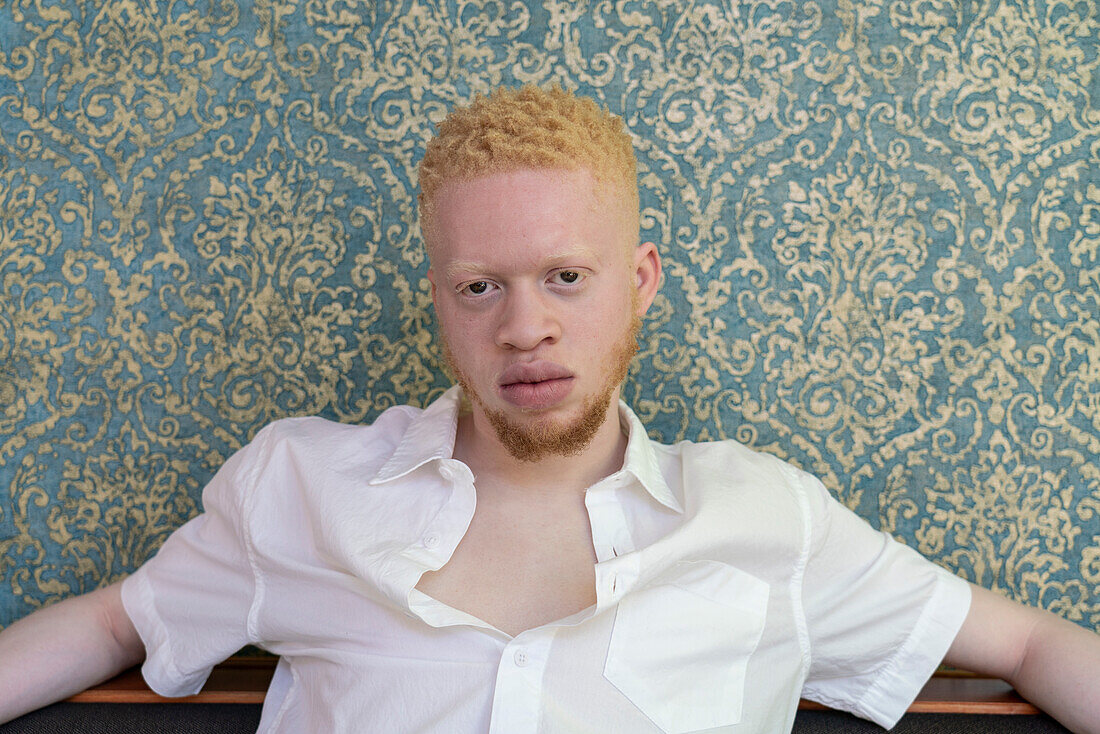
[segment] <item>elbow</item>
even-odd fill
[[[104,633],[103,638],[110,647],[108,654],[118,672],[141,662],[145,656],[144,645],[122,602],[121,593],[121,583],[116,583],[95,592],[99,622]]]

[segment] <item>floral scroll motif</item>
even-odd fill
[[[171,530],[199,511],[201,488],[226,458],[272,419],[304,413],[363,423],[395,404],[426,404],[450,384],[439,357],[416,211],[416,165],[434,128],[449,108],[500,85],[559,83],[589,95],[625,118],[638,150],[643,236],[658,243],[666,273],[623,394],[661,440],[736,438],[811,470],[868,520],[969,579],[1093,626],[1100,625],[1100,112],[1100,10],[1085,0],[630,2],[455,0],[166,0],[149,3],[0,2],[0,489],[0,624],[56,599],[120,578],[148,558]]]

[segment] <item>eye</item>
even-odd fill
[[[482,295],[488,292],[492,285],[487,281],[474,281],[464,285],[460,288],[460,292],[467,293],[471,295],[478,296]]]
[[[552,277],[557,283],[568,285],[573,285],[581,282],[584,278],[584,274],[576,270],[561,270],[555,272]]]

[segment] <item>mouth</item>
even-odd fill
[[[572,388],[574,377],[573,373],[562,365],[546,361],[538,361],[526,363],[516,363],[505,369],[498,381],[498,389],[502,398],[507,402],[523,410],[543,410],[551,407],[565,398]]]

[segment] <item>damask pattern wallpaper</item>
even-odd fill
[[[644,236],[658,244],[667,272],[624,395],[661,440],[735,438],[813,471],[861,515],[962,576],[1095,628],[1100,624],[1100,11],[1093,0],[749,0],[738,2],[515,0],[111,0],[0,0],[0,624],[60,598],[119,579],[149,557],[172,530],[200,510],[200,490],[219,465],[263,425],[285,415],[318,414],[340,421],[369,421],[394,403],[425,404],[445,389],[415,211],[416,163],[444,111],[498,85],[559,83],[594,97],[624,118],[638,141]]]

